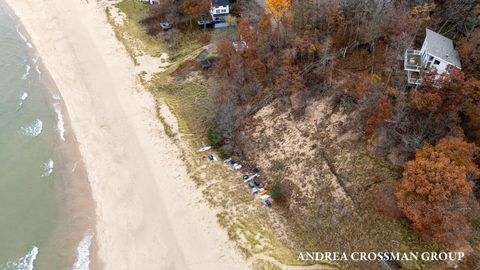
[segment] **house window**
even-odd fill
[[[429,61],[433,61],[434,57],[432,56],[430,56],[429,59]]]
[[[440,61],[439,60],[435,60],[434,63],[434,65],[439,65],[440,63]]]

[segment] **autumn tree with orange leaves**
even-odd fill
[[[184,0],[182,6],[185,13],[188,17],[190,22],[190,28],[192,28],[192,20],[197,17],[204,16],[208,16],[209,13],[210,3],[208,0]]]
[[[423,82],[421,86],[406,93],[396,97],[394,113],[390,121],[384,123],[384,130],[387,137],[386,154],[390,154],[394,152],[395,162],[400,165],[413,156],[417,148],[421,147],[426,143],[435,144],[441,139],[447,136],[458,136],[464,134],[471,139],[475,139],[480,124],[476,124],[477,114],[476,106],[477,102],[470,102],[472,95],[478,87],[478,82],[471,78],[467,78],[461,69],[450,67],[447,73],[439,74],[434,70],[423,71]]]
[[[364,131],[367,136],[371,136],[383,125],[384,121],[393,115],[393,107],[390,100],[387,96],[382,96],[378,101],[376,106],[373,111],[368,118],[366,124]]]
[[[466,127],[466,134],[470,136],[476,143],[476,144],[480,146],[480,104],[475,105],[474,104],[470,105],[469,105],[467,109],[465,114],[467,118],[467,121],[465,125]]]
[[[291,94],[298,92],[305,87],[299,68],[292,63],[292,57],[288,54],[283,57],[283,61],[281,67],[280,74],[275,83],[275,88],[277,92],[280,96],[284,98]]]
[[[467,80],[464,74],[460,69],[450,66],[449,65],[448,72],[439,75],[436,70],[429,70],[424,72],[422,86],[421,88],[412,92],[412,99],[417,108],[422,111],[435,112],[457,112],[461,110],[473,88],[472,80]]]
[[[475,29],[468,37],[464,37],[459,40],[457,44],[459,55],[462,61],[462,67],[465,72],[469,74],[478,79],[480,79],[480,28]]]
[[[291,0],[266,0],[265,3],[267,13],[268,13],[272,14],[274,18],[278,21],[280,17],[282,17],[289,9],[291,5]]]
[[[480,146],[480,80],[472,80],[471,82],[472,90],[468,98],[467,103],[467,108],[465,114],[466,120],[464,124],[464,128],[466,135],[476,142],[477,145]]]
[[[399,207],[412,223],[414,229],[425,239],[444,244],[451,248],[461,248],[469,245],[468,241],[471,234],[470,220],[477,217],[479,208],[478,204],[472,192],[473,182],[468,180],[469,176],[480,172],[476,164],[472,161],[480,149],[473,144],[465,142],[463,138],[451,137],[440,140],[436,146],[426,144],[422,149],[418,149],[414,160],[407,162],[402,177],[398,183],[396,195]]]

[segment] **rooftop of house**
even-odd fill
[[[212,0],[212,5],[215,6],[225,6],[229,5],[229,0]]]
[[[425,41],[423,42],[427,42],[426,50],[431,54],[448,62],[458,67],[462,67],[457,53],[454,48],[453,41],[450,39],[429,29],[426,29],[426,34]]]

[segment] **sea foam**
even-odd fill
[[[42,177],[46,177],[50,175],[53,171],[54,165],[54,161],[51,159],[50,159],[44,163],[42,167],[43,167],[43,170]]]
[[[16,29],[16,30],[18,34],[21,38],[26,44],[29,48],[33,48],[32,44],[29,42],[27,38],[23,35],[19,29],[19,27],[17,24]]]
[[[21,127],[23,135],[27,136],[31,136],[35,137],[39,135],[42,132],[43,124],[41,120],[37,119],[33,124],[27,127]]]
[[[26,70],[24,74],[22,76],[22,80],[26,80],[27,78],[30,73],[31,66],[27,64],[26,66]]]
[[[21,96],[20,97],[19,107],[20,105],[21,107],[28,96],[28,93],[27,92],[23,92]]]
[[[35,69],[39,76],[40,78],[41,76],[41,72],[39,68],[39,63],[38,61],[39,57],[34,58],[32,59],[34,64],[35,64]]]
[[[57,116],[57,129],[59,133],[60,138],[64,141],[65,141],[64,132],[65,132],[64,125],[64,120],[62,114],[61,108],[59,102],[55,102],[53,106],[54,106],[54,110]]]
[[[33,270],[34,268],[34,262],[36,259],[38,252],[38,248],[34,245],[31,251],[30,251],[24,256],[8,262],[4,265],[0,265],[0,269],[5,270]]]
[[[90,248],[94,234],[95,233],[91,230],[87,230],[87,231],[84,235],[77,248],[77,257],[75,262],[71,269],[74,270],[89,270],[90,258],[89,259],[90,252]]]

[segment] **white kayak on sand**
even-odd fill
[[[265,194],[267,195],[262,195],[257,198],[261,200],[265,200],[273,197],[272,196],[271,194]]]
[[[253,175],[248,178],[243,181],[246,182],[253,180],[255,178],[261,176],[259,174],[255,174]]]
[[[243,166],[237,163],[233,165],[233,168],[236,170],[240,170],[242,167]]]
[[[206,146],[201,148],[197,151],[199,152],[203,152],[207,151],[211,149],[211,146]]]

